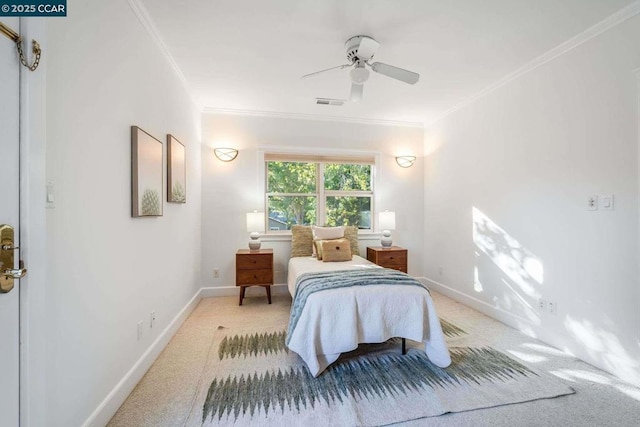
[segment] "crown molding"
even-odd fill
[[[197,102],[191,93],[188,86],[186,78],[167,47],[147,10],[140,0],[128,0],[129,5],[132,10],[144,28],[158,47],[162,55],[164,56],[183,85],[189,98],[194,105],[200,110],[202,109],[202,105]]]
[[[128,0],[129,5],[134,13],[153,40],[159,47],[161,52],[172,66],[175,72],[182,82],[186,85],[186,78],[172,56],[162,38],[147,10],[141,2],[140,0]]]
[[[451,114],[459,110],[505,85],[514,80],[530,72],[564,54],[629,19],[640,13],[640,1],[635,1],[601,21],[588,28],[584,31],[569,39],[500,79],[484,89],[445,111],[435,119],[430,122],[425,123],[425,127],[431,126]]]
[[[204,114],[220,114],[262,117],[320,121],[339,122],[362,124],[407,127],[424,129],[424,124],[421,122],[397,121],[390,120],[373,119],[333,116],[328,116],[312,114],[292,113],[264,111],[250,110],[228,109],[220,108],[206,107],[202,110]]]

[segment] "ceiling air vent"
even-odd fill
[[[336,99],[320,98],[316,98],[316,104],[323,105],[341,106],[344,105],[345,101],[343,100]]]

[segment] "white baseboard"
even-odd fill
[[[129,395],[168,343],[202,298],[202,293],[203,289],[200,289],[160,334],[122,379],[118,383],[96,409],[82,425],[84,427],[102,427],[106,425]]]
[[[238,296],[239,290],[237,286],[224,286],[222,287],[206,287],[200,288],[187,304],[174,318],[126,374],[82,425],[84,427],[101,427],[106,425],[129,395],[169,342],[173,336],[195,308],[202,298],[228,296]],[[287,284],[274,284],[271,289],[272,295],[289,295]],[[255,296],[257,291],[265,292],[257,287],[251,287],[257,289],[250,291],[248,290],[246,296]]]
[[[500,321],[516,329],[529,336],[538,337],[531,334],[531,329],[538,328],[530,320],[516,315],[494,306],[467,294],[447,286],[434,280],[425,277],[421,277],[417,278],[429,288],[450,298],[466,305],[490,317]],[[531,327],[529,330],[522,328],[523,323]]]

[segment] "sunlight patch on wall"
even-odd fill
[[[638,373],[640,362],[629,355],[615,334],[595,327],[590,321],[586,320],[579,321],[568,315],[567,315],[564,321],[564,325],[568,332],[574,336],[578,342],[582,343],[585,349],[593,359],[602,361],[607,370],[615,373],[622,378],[628,378],[631,382],[639,382]]]
[[[524,309],[524,313],[529,321],[537,326],[542,322],[535,308],[536,307],[531,304],[515,289],[503,278],[501,281],[504,286],[512,292],[503,294],[501,299],[494,297],[493,300],[496,306],[500,305],[504,308],[514,311],[514,302],[518,302],[520,306]]]
[[[501,271],[528,296],[537,300],[540,294],[538,287],[544,283],[544,270],[542,261],[478,209],[473,206],[473,240],[478,249],[488,256]]]

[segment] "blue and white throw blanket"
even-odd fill
[[[425,285],[405,273],[393,269],[377,268],[371,268],[369,269],[345,270],[325,272],[303,273],[298,279],[296,283],[296,290],[291,310],[287,334],[286,344],[289,345],[291,338],[310,295],[325,290],[359,286],[386,285],[394,285],[417,286],[429,292]]]

